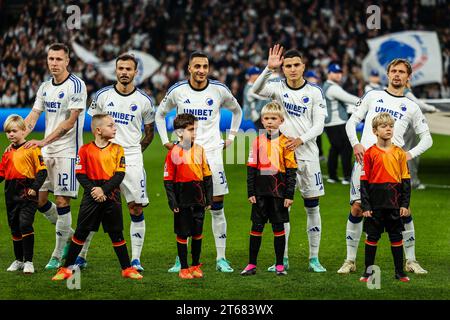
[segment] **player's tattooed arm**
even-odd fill
[[[42,112],[43,111],[38,110],[33,108],[25,119],[26,129],[25,133],[26,131],[25,137],[30,133],[32,132]]]
[[[56,129],[43,140],[31,140],[25,143],[24,148],[30,148],[35,146],[39,147],[43,147],[59,139],[65,135],[69,131],[74,127],[79,115],[83,111],[80,109],[75,109],[71,111],[69,118],[61,122]]]
[[[140,143],[141,145],[141,151],[144,152],[144,151],[151,143],[154,137],[154,123],[149,123],[151,124],[145,124],[144,127],[144,132],[145,136],[144,137]]]

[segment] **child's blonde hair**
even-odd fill
[[[271,101],[264,106],[261,111],[261,117],[262,117],[266,114],[275,114],[279,116],[280,118],[284,119],[284,110],[282,106],[277,102],[275,101]]]
[[[26,125],[24,120],[21,116],[16,114],[11,114],[13,115],[8,116],[4,123],[4,125],[3,127],[5,132],[7,132],[11,131],[13,125],[17,125],[17,127],[21,130],[25,131],[26,129]]]
[[[382,112],[373,118],[372,123],[372,128],[375,129],[382,124],[393,125],[395,124],[395,120],[394,119],[390,114],[386,112]]]
[[[103,119],[107,118],[108,117],[112,117],[108,114],[104,113],[105,114],[97,114],[92,117],[91,124],[91,129],[93,133],[95,133],[95,129],[102,125]]]

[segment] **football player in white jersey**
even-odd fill
[[[126,173],[123,181],[120,186],[122,195],[125,197],[131,217],[130,231],[132,251],[131,265],[138,271],[143,271],[140,261],[141,254],[145,236],[145,223],[143,209],[149,202],[146,189],[146,175],[142,154],[152,141],[154,136],[154,116],[155,112],[151,98],[143,91],[135,87],[133,81],[138,71],[138,63],[134,56],[129,54],[122,54],[116,60],[116,71],[117,83],[99,90],[95,96],[88,111],[91,116],[98,114],[107,113],[111,115],[115,121],[117,129],[116,137],[113,141],[123,147],[125,152]],[[94,232],[91,232],[86,241],[75,263],[81,268],[87,267],[86,256]],[[142,139],[142,126],[144,126],[144,136]]]
[[[360,198],[360,186],[361,166],[365,150],[376,143],[376,137],[373,133],[370,125],[365,126],[362,135],[360,142],[356,133],[356,125],[363,120],[367,123],[372,123],[372,119],[380,112],[389,112],[395,120],[393,143],[400,147],[404,146],[404,135],[409,125],[413,127],[415,133],[419,135],[420,141],[417,146],[407,152],[407,160],[417,157],[431,147],[432,140],[427,122],[417,103],[404,96],[406,85],[411,77],[412,69],[410,63],[403,59],[395,59],[387,66],[388,88],[384,90],[372,90],[368,92],[361,98],[346,125],[346,131],[355,154],[356,162],[352,174],[350,190],[350,199],[351,209],[347,223],[346,235],[347,247],[347,257],[338,273],[345,274],[356,271],[355,263],[358,246],[362,231],[362,214]],[[417,273],[428,273],[417,262],[415,256],[415,237],[414,226],[411,216],[403,220],[405,231],[403,231],[404,247],[406,259],[406,271]]]
[[[170,110],[177,107],[177,114],[188,113],[195,115],[199,120],[195,142],[203,147],[212,173],[213,183],[213,202],[211,207],[212,227],[217,252],[216,263],[216,270],[223,272],[234,272],[225,256],[227,228],[223,205],[224,195],[228,193],[228,187],[223,164],[222,150],[231,144],[239,129],[242,118],[242,110],[236,99],[225,85],[217,81],[208,79],[209,67],[208,56],[200,52],[194,52],[190,55],[188,69],[190,76],[188,80],[178,82],[169,89],[164,99],[160,104],[156,113],[156,123],[162,142],[169,151],[175,145],[168,140],[165,116]],[[232,112],[232,122],[228,139],[222,141],[220,130],[220,110],[221,106]],[[168,272],[178,272],[180,268],[178,256],[175,264]]]
[[[30,140],[24,147],[38,146],[42,148],[43,157],[48,169],[48,177],[40,190],[38,208],[51,222],[56,223],[56,245],[51,258],[45,268],[49,270],[57,269],[61,264],[64,248],[72,233],[71,224],[70,198],[77,198],[79,185],[75,176],[75,166],[78,149],[83,144],[82,138],[87,96],[85,83],[78,77],[70,73],[67,69],[69,62],[69,49],[65,44],[56,43],[49,47],[47,55],[47,62],[52,78],[42,83],[37,93],[35,102],[32,109],[25,120],[27,127],[27,135],[33,130],[41,113],[45,111],[45,138],[41,140]],[[56,205],[48,200],[48,192],[52,192],[55,197]]]
[[[284,106],[286,113],[285,121],[280,127],[281,132],[289,138],[289,148],[295,150],[298,165],[297,178],[297,185],[304,200],[304,205],[307,215],[307,231],[309,243],[309,270],[316,272],[325,272],[326,270],[320,263],[318,257],[321,235],[321,221],[319,205],[319,197],[325,194],[320,167],[319,152],[315,138],[322,133],[324,128],[324,121],[327,114],[325,98],[320,87],[304,80],[303,75],[305,68],[300,52],[296,50],[289,50],[282,55],[284,48],[277,44],[269,50],[268,65],[256,81],[252,89],[257,94],[274,99]],[[288,237],[290,225],[285,223],[286,241],[284,265],[288,270]],[[285,79],[269,80],[270,75],[281,66]],[[273,265],[268,271],[274,271]]]

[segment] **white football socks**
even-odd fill
[[[307,231],[309,243],[309,259],[316,257],[318,257],[319,250],[321,237],[321,227],[320,206],[314,207],[305,207],[307,215]]]
[[[132,252],[132,256],[131,260],[140,259],[144,241],[146,228],[145,221],[146,220],[143,220],[138,222],[132,221],[131,220],[130,228],[131,242]]]
[[[226,241],[227,232],[226,234],[227,229],[227,225],[225,216],[223,208],[218,210],[211,210],[212,225],[212,229],[215,241],[217,255],[216,259],[218,260],[225,257]]]
[[[288,242],[290,231],[290,222],[286,222],[288,223],[284,223],[285,235],[286,242],[285,243],[284,257],[287,258],[288,256]]]
[[[51,205],[50,208],[46,211],[45,212],[41,212],[45,218],[49,221],[55,226],[58,219],[57,208],[55,203],[51,202],[50,201]]]
[[[416,261],[415,250],[415,235],[414,224],[412,220],[408,223],[404,224],[405,231],[402,232],[404,246],[403,244],[406,259],[412,261]]]
[[[363,226],[362,220],[359,222],[354,223],[348,219],[347,221],[346,234],[347,257],[346,260],[349,260],[355,262],[356,260],[357,253],[360,240],[362,232]]]
[[[80,250],[79,256],[84,259],[86,260],[87,253],[89,249],[92,239],[96,232],[92,231],[91,231],[86,239],[81,251]]]
[[[51,256],[61,259],[64,247],[65,246],[73,231],[71,228],[71,224],[72,220],[71,213],[70,211],[66,212],[68,213],[58,214],[58,218],[56,224],[56,243],[55,248]]]

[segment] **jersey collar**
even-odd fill
[[[208,78],[207,80],[207,84],[204,88],[200,89],[197,89],[192,86],[190,82],[190,79],[188,79],[188,83],[191,89],[195,91],[202,91],[204,90],[208,87],[210,82]]]
[[[65,80],[58,84],[55,83],[55,80],[53,76],[52,78],[52,85],[55,86],[59,86],[63,84],[70,78],[72,74],[70,72],[69,74]]]
[[[383,90],[388,94],[394,97],[399,98],[406,97],[403,95],[399,95],[401,96],[392,94],[391,93],[386,90],[388,89]]]
[[[308,84],[307,80],[304,79],[304,83],[299,87],[298,88],[294,88],[290,86],[289,85],[287,79],[285,81],[287,87],[292,90],[299,90],[306,86],[307,82]]]
[[[124,94],[119,91],[118,91],[116,87],[117,83],[113,86],[115,91],[115,92],[120,95],[126,97],[132,95],[137,89],[135,86],[134,88],[130,93],[126,94]]]

